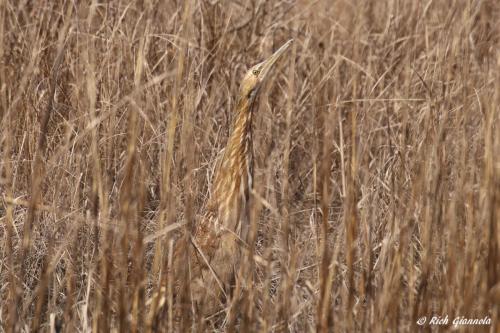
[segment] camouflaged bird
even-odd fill
[[[206,212],[197,225],[190,239],[192,247],[188,262],[184,263],[185,257],[182,252],[186,249],[185,244],[178,245],[174,252],[174,268],[188,269],[188,274],[191,292],[191,300],[196,304],[203,302],[205,310],[211,308],[214,312],[221,304],[221,296],[227,294],[234,279],[236,267],[240,256],[240,244],[245,244],[249,225],[249,208],[250,192],[252,188],[253,171],[252,122],[253,113],[257,107],[257,98],[264,83],[275,63],[291,45],[291,39],[266,60],[250,68],[241,81],[232,130],[225,149],[215,169],[211,191],[211,196],[206,205]]]

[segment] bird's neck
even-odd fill
[[[239,156],[247,158],[252,158],[252,110],[255,103],[253,99],[245,98],[240,98],[237,105],[237,110],[233,124],[232,131],[228,141],[226,150],[234,152],[233,154],[239,153]]]
[[[236,231],[239,223],[241,210],[246,204],[249,198],[249,191],[252,186],[253,170],[252,127],[252,111],[255,103],[253,99],[240,99],[237,105],[237,109],[231,133],[221,161],[215,175],[212,191],[212,197],[209,204],[210,210],[216,212],[219,217],[218,222],[223,225],[227,229]]]
[[[255,99],[242,98],[238,101],[237,110],[233,124],[232,130],[225,151],[223,159],[223,166],[227,167],[227,170],[222,170],[226,175],[230,174],[229,180],[233,182],[233,188],[238,188],[239,193],[248,196],[248,189],[252,188],[253,168],[252,126],[253,109],[255,105]]]

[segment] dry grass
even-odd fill
[[[87,1],[24,1],[0,0],[0,322],[3,331],[104,331],[195,330],[260,331],[411,332],[419,329],[415,321],[422,316],[442,315],[492,319],[491,326],[462,328],[494,332],[500,320],[500,45],[500,5],[495,1],[239,1],[113,1],[86,5]],[[251,246],[244,250],[237,291],[212,317],[189,301],[189,286],[185,282],[174,297],[171,248],[196,222],[208,196],[213,164],[228,135],[239,79],[246,68],[264,58],[289,38],[295,38],[293,49],[279,67],[267,93],[262,97],[254,125],[256,176],[252,210]],[[166,287],[166,306],[145,307],[146,301],[162,286]],[[432,329],[449,330],[450,325]]]

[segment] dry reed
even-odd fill
[[[422,329],[440,331],[451,329],[452,325],[418,327],[417,320],[424,316],[491,318],[490,326],[458,326],[459,330],[497,331],[500,318],[500,24],[500,5],[493,0],[421,1],[163,1],[26,1],[0,0],[0,319],[1,331],[228,331],[411,332]],[[210,191],[214,162],[228,135],[239,81],[244,70],[293,37],[294,49],[282,63],[261,102],[253,124],[256,155],[255,187],[252,193],[249,245],[244,248],[235,289],[216,314],[205,313],[203,304],[191,304],[188,270],[173,269],[173,243],[187,242]],[[148,299],[160,291],[164,299]],[[173,281],[181,281],[179,291]]]

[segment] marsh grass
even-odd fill
[[[500,6],[494,1],[241,1],[189,1],[101,2],[47,1],[33,2],[0,0],[0,323],[3,331],[211,331],[335,331],[413,332],[420,329],[415,322],[422,316],[442,315],[492,319],[491,326],[459,328],[494,332],[498,327],[500,296],[500,112]],[[191,304],[188,270],[173,269],[173,244],[186,244],[207,200],[214,163],[229,134],[239,81],[244,70],[265,57],[291,37],[295,40],[293,48],[277,69],[262,98],[254,123],[256,174],[252,197],[249,245],[243,247],[235,290],[215,314],[206,312],[203,304]],[[150,299],[160,291],[164,299]],[[448,330],[450,325],[432,329]]]

